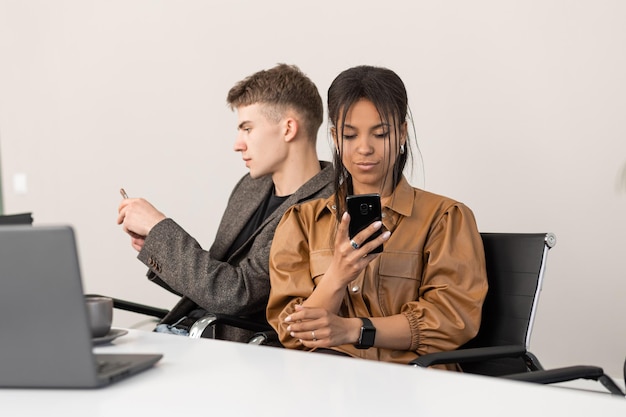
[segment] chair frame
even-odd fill
[[[495,263],[501,259],[491,258],[490,253],[486,253],[488,276],[490,283],[490,288],[483,311],[483,322],[478,334],[474,339],[455,351],[438,352],[424,355],[411,362],[412,365],[426,367],[439,364],[458,363],[468,363],[508,358],[522,358],[530,370],[539,370],[544,369],[538,359],[528,351],[539,298],[545,274],[548,251],[556,245],[556,236],[552,233],[480,233],[487,251],[500,239],[521,241],[528,239],[535,245],[540,240],[544,243],[540,251],[536,251],[537,261],[539,265],[533,278],[532,300],[525,313],[524,334],[505,335],[497,334],[499,329],[486,328],[485,326],[493,326],[492,318],[487,310],[491,302],[495,303],[494,298],[494,280],[489,278],[492,272],[499,272]],[[493,376],[500,376],[492,370],[487,372],[482,370],[478,373]],[[507,269],[506,274],[515,278],[516,271],[511,271]],[[505,258],[505,262],[514,263]],[[519,245],[524,243],[514,242]],[[495,338],[491,333],[496,333]]]
[[[556,245],[556,236],[552,233],[544,233],[544,246],[540,260],[541,264],[536,278],[537,284],[528,317],[528,325],[524,337],[512,344],[480,344],[485,331],[492,331],[482,327],[474,340],[454,351],[439,352],[423,355],[411,362],[410,365],[421,367],[429,367],[434,365],[443,364],[457,363],[466,368],[475,367],[469,372],[515,380],[544,384],[570,381],[578,379],[589,379],[599,381],[611,394],[624,396],[623,392],[610,377],[606,375],[602,369],[596,366],[573,366],[562,368],[545,370],[536,356],[528,350],[540,292],[543,285],[548,251]],[[484,371],[479,366],[486,362],[500,360],[517,360],[524,364],[525,369],[519,371],[499,374]],[[537,234],[481,233],[483,240],[505,235],[514,235],[522,238]],[[490,265],[488,265],[488,280],[489,278]],[[625,364],[625,382],[626,380],[626,362]],[[487,297],[494,296],[489,292]],[[475,347],[475,341],[480,342]]]

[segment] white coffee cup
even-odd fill
[[[111,328],[113,315],[113,301],[110,297],[90,295],[86,295],[85,299],[92,337],[96,338],[106,336],[109,332]]]

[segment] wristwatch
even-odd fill
[[[361,317],[362,325],[360,331],[360,335],[357,344],[353,345],[358,349],[368,349],[374,345],[376,333],[376,329],[373,325],[370,319]]]

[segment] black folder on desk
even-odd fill
[[[73,229],[69,226],[21,226],[0,226],[0,387],[83,388],[103,386],[151,367],[161,358],[162,354],[94,354],[91,334],[82,285],[77,247]]]
[[[25,213],[6,215],[0,215],[0,226],[5,225],[32,225],[33,221],[32,213],[28,212],[29,213]]]

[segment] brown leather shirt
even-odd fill
[[[406,363],[423,354],[454,349],[471,339],[477,333],[480,323],[482,305],[487,291],[487,282],[483,247],[473,214],[468,207],[451,199],[414,188],[403,178],[392,195],[382,200],[384,228],[391,231],[391,236],[384,246],[384,251],[347,287],[340,314],[345,317],[377,317],[403,314],[410,324],[412,342],[409,352],[375,348],[360,350],[351,345],[343,345],[332,348],[355,357],[401,363]],[[324,275],[332,259],[334,236],[337,225],[332,197],[315,200],[291,207],[283,217],[275,233],[270,255],[270,274],[271,288],[267,312],[268,321],[278,332],[281,343],[287,348],[308,349],[291,337],[284,323],[285,317],[295,311],[294,306],[303,302],[313,291]]]

